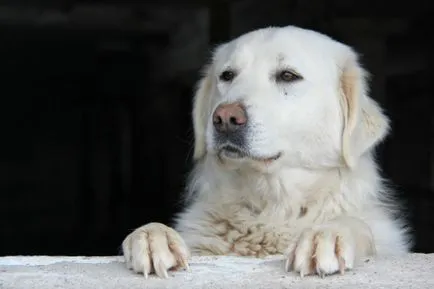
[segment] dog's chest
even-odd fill
[[[239,209],[226,214],[212,214],[211,225],[215,237],[221,246],[209,250],[216,254],[263,257],[270,255],[284,253],[290,244],[296,240],[300,232],[297,220],[278,212],[270,212],[267,214],[258,214],[244,208]]]

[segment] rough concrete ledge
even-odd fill
[[[53,288],[74,289],[100,288],[109,289],[182,288],[194,289],[199,288],[271,288],[419,288],[434,288],[434,254],[410,254],[403,257],[394,257],[367,259],[356,269],[346,272],[344,276],[338,275],[327,276],[323,279],[317,276],[309,276],[302,278],[294,273],[285,273],[283,269],[284,263],[282,256],[276,256],[264,259],[259,259],[236,257],[193,257],[190,263],[190,272],[185,271],[171,272],[169,279],[160,279],[152,275],[147,280],[141,275],[135,274],[125,268],[122,257],[74,257],[22,256],[0,257],[0,288],[11,289],[49,289]]]

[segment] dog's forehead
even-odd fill
[[[261,63],[271,65],[284,65],[288,64],[305,66],[312,62],[313,66],[315,62],[322,61],[326,58],[332,58],[334,54],[333,52],[335,41],[321,34],[308,30],[289,27],[287,28],[271,28],[258,30],[241,36],[229,42],[222,46],[216,58],[217,66],[227,66],[242,67],[254,63]]]

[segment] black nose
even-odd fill
[[[213,124],[216,131],[220,133],[231,133],[236,131],[245,126],[247,122],[247,118],[245,108],[239,103],[231,103],[229,104],[222,104],[218,106],[214,112],[213,117]]]

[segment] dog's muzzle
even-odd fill
[[[238,102],[232,103],[220,104],[215,110],[213,114],[213,120],[215,148],[216,148],[217,154],[220,159],[224,158],[233,160],[240,159],[248,159],[268,163],[272,162],[280,158],[281,152],[271,156],[259,156],[251,154],[249,150],[249,146],[247,142],[248,120],[247,113],[244,105]]]

